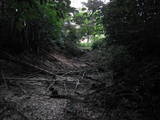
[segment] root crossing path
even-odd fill
[[[103,110],[95,106],[91,106],[87,98],[96,91],[94,87],[102,84],[103,73],[100,73],[96,68],[96,64],[93,60],[88,58],[91,54],[84,55],[80,58],[68,58],[63,55],[57,54],[53,54],[49,57],[57,60],[52,60],[47,59],[44,63],[46,67],[42,66],[40,67],[44,69],[52,70],[53,75],[44,74],[40,71],[36,69],[30,72],[30,67],[26,71],[26,66],[24,69],[22,64],[18,64],[12,61],[9,62],[3,59],[0,59],[0,63],[3,68],[0,75],[3,82],[0,87],[0,120],[101,120],[103,115]],[[17,70],[19,72],[14,72]],[[4,66],[2,65],[7,64]]]

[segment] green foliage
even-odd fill
[[[104,17],[104,25],[106,30],[106,34],[110,36],[110,42],[111,42],[115,44],[119,44],[124,45],[128,47],[128,50],[134,54],[139,53],[143,54],[145,52],[149,52],[147,51],[153,52],[156,46],[158,49],[158,46],[159,42],[157,41],[159,37],[159,29],[160,31],[159,22],[160,16],[157,8],[160,4],[158,1],[152,2],[153,1],[135,0],[114,0],[105,6],[103,11]],[[137,46],[139,46],[139,49],[137,49]]]
[[[79,32],[80,30],[80,35],[83,36],[84,36],[88,37],[90,34],[91,36],[94,31],[94,23],[92,23],[91,17],[91,13],[87,12],[81,12],[77,13],[74,17],[73,20],[76,24],[80,25],[80,29]]]
[[[105,98],[101,99],[101,103],[106,103],[101,106],[105,106],[107,111],[113,111],[109,114],[114,116],[109,117],[111,120],[123,119],[125,118],[120,118],[124,115],[119,112],[125,110],[127,104],[128,111],[135,111],[133,112],[127,112],[129,113],[128,117],[135,119],[144,119],[153,120],[159,118],[159,108],[156,106],[160,106],[157,102],[160,98],[156,91],[159,91],[159,84],[157,85],[159,73],[156,68],[160,65],[159,60],[159,50],[160,41],[159,43],[160,25],[160,11],[158,10],[160,7],[160,2],[157,0],[153,1],[149,0],[113,0],[106,5],[103,9],[104,20],[103,21],[107,37],[105,41],[105,48],[101,56],[103,58],[99,60],[101,67],[98,68],[104,71],[108,71],[108,69],[113,72],[113,85],[105,90],[109,93]],[[109,106],[111,109],[107,110]],[[108,101],[113,101],[111,103]],[[103,95],[107,93],[105,92]]]
[[[95,39],[92,45],[92,48],[95,49],[99,49],[103,48],[104,43],[105,43],[104,39],[97,39],[96,41]]]
[[[91,49],[92,45],[92,43],[79,43],[80,45],[79,44],[80,47],[87,48]]]
[[[57,42],[53,42],[58,40],[61,34],[61,31],[64,20],[70,9],[69,4],[70,6],[70,1],[63,1],[65,0],[59,1],[50,1],[44,0],[46,1],[40,0],[42,1],[36,0],[30,0],[26,1],[26,0],[21,1],[13,0],[8,0],[3,2],[3,7],[0,12],[0,36],[2,39],[0,43],[0,47],[6,48],[12,50],[10,51],[14,51],[21,52],[25,50],[30,50],[36,52],[38,52],[39,47],[46,47],[50,44],[56,43]]]
[[[99,0],[88,0],[87,4],[86,2],[83,2],[83,3],[88,9],[90,11],[94,12],[100,9],[101,9],[104,4],[103,1]]]
[[[88,39],[88,42],[91,42],[91,44],[95,41],[100,40],[101,38],[96,36],[103,36],[104,34],[104,28],[102,22],[103,17],[101,9],[100,9],[103,4],[100,4],[102,3],[104,2],[99,1],[98,1],[97,5],[92,9],[93,4],[89,3],[92,2],[90,1],[87,3],[83,3],[85,4],[87,8],[83,8],[82,11],[80,11],[74,14],[73,19],[72,17],[72,22],[73,22],[80,26],[80,28],[78,30],[79,38],[84,38],[84,37]],[[96,1],[91,1],[94,2],[95,3]],[[98,3],[100,2],[100,3],[99,5]],[[88,11],[87,9],[88,7]],[[85,45],[87,45],[86,43]]]

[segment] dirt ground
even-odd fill
[[[46,68],[56,75],[50,75],[44,74],[37,70],[33,70],[31,71],[22,66],[18,64],[13,62],[0,59],[0,64],[2,69],[1,72],[1,80],[2,82],[0,88],[0,120],[100,120],[103,115],[103,109],[97,108],[94,105],[94,110],[86,100],[86,96],[90,95],[90,94],[94,93],[93,84],[101,84],[103,73],[98,72],[96,68],[94,60],[88,58],[89,55],[84,55],[80,58],[69,58],[61,54],[54,54],[49,55],[55,59],[55,61],[49,60],[43,60],[44,65],[46,66],[42,68]]]

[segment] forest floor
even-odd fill
[[[111,83],[111,78],[106,81],[103,81],[103,76],[107,73],[100,72],[96,69],[97,64],[94,60],[94,54],[91,52],[87,52],[87,53],[78,58],[79,57],[66,57],[65,55],[57,53],[49,54],[47,59],[42,58],[43,64],[37,63],[34,57],[26,57],[26,55],[19,56],[19,60],[14,57],[7,54],[10,59],[0,59],[0,63],[1,71],[0,75],[1,79],[0,94],[0,120],[102,120],[104,109],[91,105],[88,100],[88,96],[94,94],[96,86],[100,87],[105,82],[105,84],[110,85]],[[21,58],[25,58],[25,61],[22,61]],[[29,64],[30,60],[33,62]]]

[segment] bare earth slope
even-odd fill
[[[100,119],[103,113],[103,109],[92,109],[88,104],[86,100],[86,96],[90,94],[94,93],[94,89],[92,89],[94,84],[101,84],[102,80],[103,73],[99,73],[96,69],[95,64],[92,60],[87,57],[90,55],[85,55],[80,58],[68,58],[62,54],[56,53],[52,53],[54,54],[49,54],[47,59],[43,59],[42,62],[38,63],[33,59],[28,59],[31,57],[21,56],[19,58],[27,58],[23,62],[13,56],[6,55],[10,59],[0,59],[0,64],[1,70],[0,77],[1,81],[0,92],[0,120],[96,120]],[[19,65],[19,60],[21,62]]]

